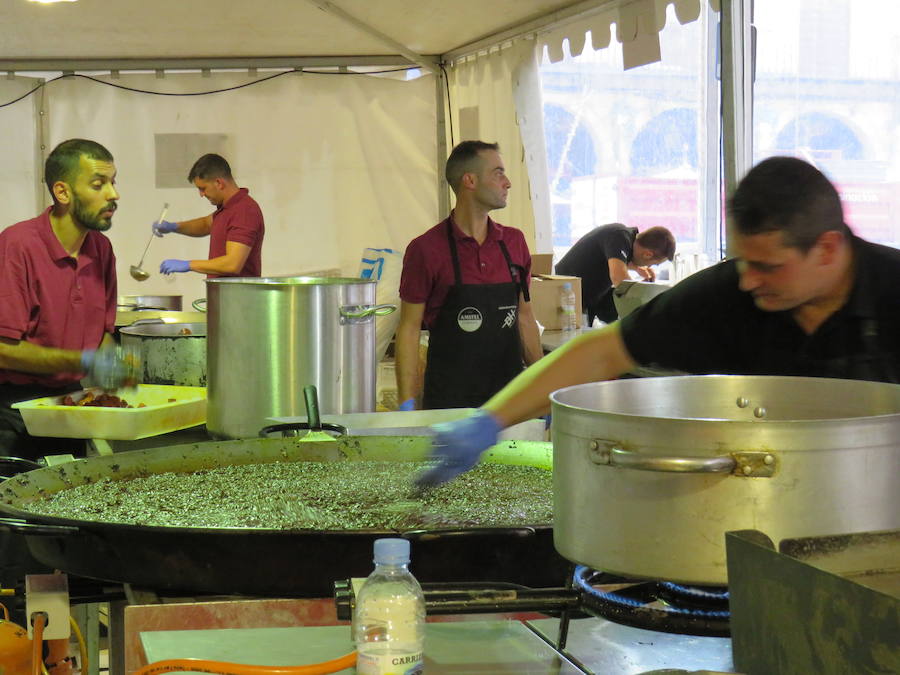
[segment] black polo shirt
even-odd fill
[[[593,309],[612,286],[608,263],[609,258],[618,259],[627,264],[632,260],[633,248],[638,229],[615,223],[594,228],[577,241],[555,267],[557,274],[580,277],[582,285],[582,301],[583,309]]]
[[[621,330],[627,350],[638,363],[699,374],[792,375],[900,382],[900,250],[854,238],[855,282],[847,303],[831,316],[810,336],[795,323],[790,311],[768,312],[756,308],[751,295],[739,289],[736,261],[729,260],[694,274],[622,319]]]

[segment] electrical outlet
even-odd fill
[[[47,574],[45,575],[26,575],[25,580],[27,627],[29,638],[33,638],[33,617],[35,613],[42,612],[46,613],[47,619],[43,634],[44,640],[63,639],[68,639],[71,633],[68,585],[67,575],[63,574]]]

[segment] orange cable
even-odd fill
[[[231,663],[199,659],[171,659],[154,662],[135,671],[132,675],[155,675],[168,672],[187,671],[210,673],[220,675],[326,675],[354,666],[356,662],[356,652],[354,651],[338,658],[320,663],[297,666],[261,666]]]
[[[43,633],[47,618],[45,613],[41,612],[37,612],[33,617],[32,662],[32,675],[41,675],[43,663],[42,653],[43,649]]]

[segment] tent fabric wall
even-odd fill
[[[455,62],[448,72],[450,112],[454,143],[475,139],[499,143],[507,174],[512,184],[506,208],[493,213],[493,217],[502,224],[519,228],[524,232],[532,251],[536,251],[536,221],[540,230],[549,232],[550,210],[546,181],[546,161],[543,149],[543,132],[540,111],[540,91],[534,40],[521,40],[495,50]],[[522,139],[528,139],[528,151]]]
[[[437,221],[434,80],[428,75],[411,81],[362,75],[289,74],[255,86],[213,95],[182,97],[158,96],[124,91],[82,78],[67,78],[48,85],[49,135],[46,152],[63,139],[77,136],[94,139],[108,147],[115,156],[121,197],[113,228],[108,233],[116,252],[120,293],[184,295],[186,301],[206,295],[202,276],[194,273],[164,277],[156,273],[143,284],[130,279],[129,266],[137,263],[150,236],[150,225],[167,201],[169,220],[186,220],[210,213],[214,209],[185,179],[183,188],[155,188],[155,133],[214,133],[227,135],[227,156],[239,184],[247,187],[263,209],[267,229],[263,252],[263,274],[270,277],[339,267],[345,275],[355,276],[364,246],[403,248],[409,240]],[[110,83],[149,90],[186,93],[233,87],[251,81],[246,73],[174,73],[159,79],[151,74],[122,74],[118,79],[98,78]],[[207,258],[209,240],[170,235],[151,243],[144,268],[155,271],[163,258]],[[34,165],[33,149],[24,141],[11,159],[24,170],[6,186],[33,196]],[[7,129],[33,128],[31,105],[25,102],[0,110],[0,124]],[[0,227],[36,214],[35,207],[17,213]],[[0,96],[11,98],[8,84],[0,80]]]
[[[3,187],[3,207],[0,228],[36,216],[35,208],[36,196],[41,191],[46,195],[47,191],[41,188],[42,170],[38,167],[37,128],[35,121],[40,118],[33,97],[27,97],[0,109],[0,137],[5,159],[0,165],[0,183]],[[42,81],[34,78],[16,77],[12,79],[0,79],[0,103],[10,102],[25,95]]]

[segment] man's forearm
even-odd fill
[[[211,230],[212,222],[212,216],[208,216],[184,221],[177,222],[177,232],[186,236],[199,237],[208,236]]]
[[[24,341],[13,342],[8,340],[0,340],[0,368],[7,370],[36,374],[71,373],[81,372],[81,351],[61,349],[37,345]]]
[[[488,401],[483,407],[498,418],[504,427],[545,414],[549,411],[549,395],[558,389],[584,383],[612,379],[633,368],[635,363],[627,352],[617,323],[603,329],[585,334],[555,350],[527,369]]]
[[[416,327],[401,327],[396,334],[395,343],[395,373],[398,391],[398,400],[401,402],[417,398],[419,394],[418,388],[419,362],[419,344],[420,330]]]
[[[523,357],[526,365],[530,365],[538,361],[543,355],[543,350],[540,338],[540,333],[532,312],[530,308],[526,311],[520,311],[518,321],[518,327],[521,341],[523,348]]]

